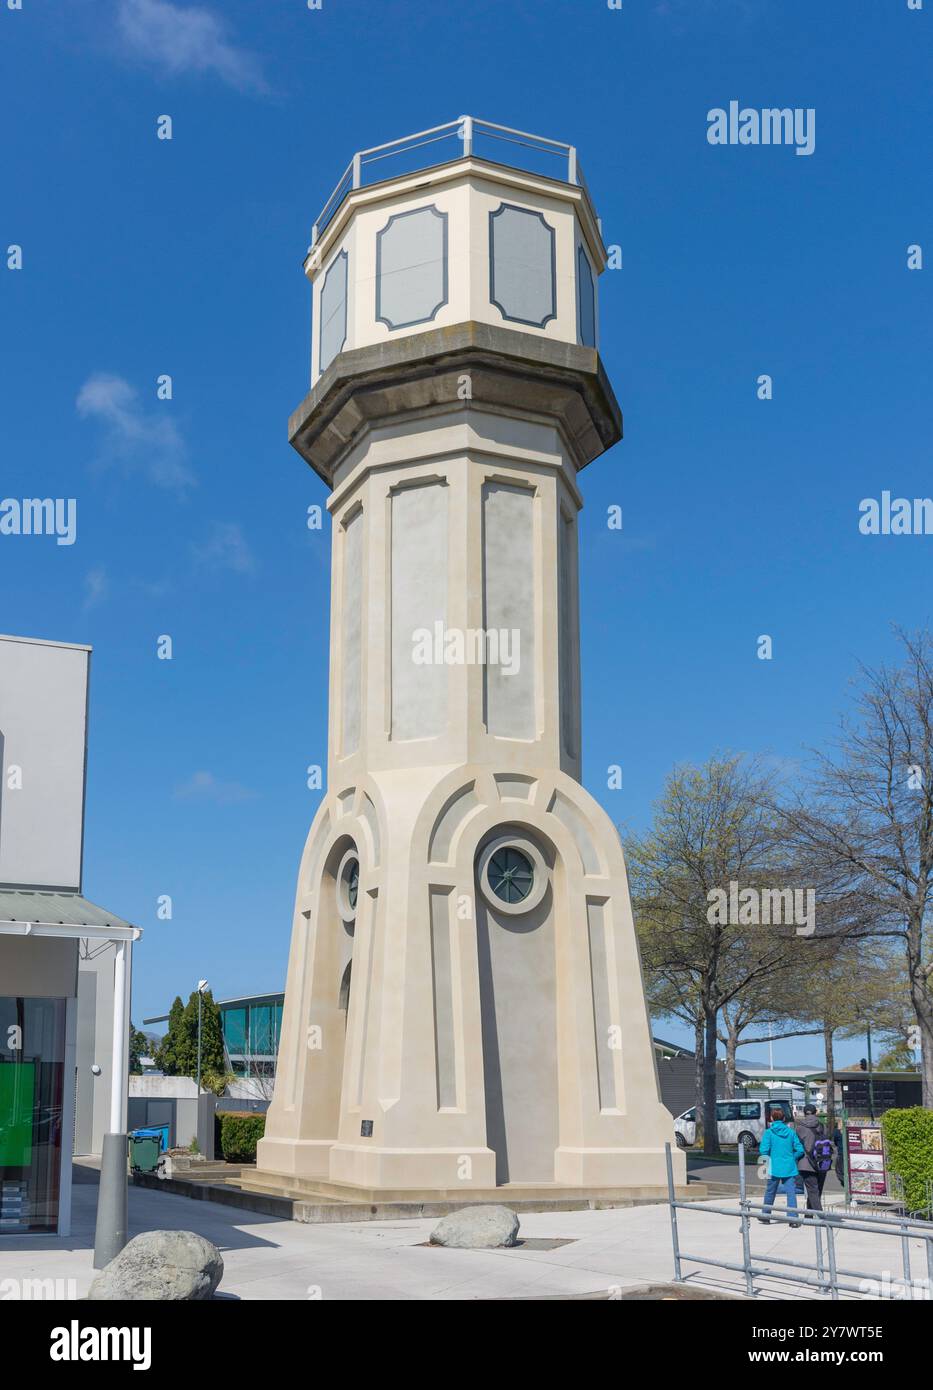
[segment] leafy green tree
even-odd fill
[[[167,1030],[156,1052],[155,1060],[160,1070],[167,1076],[190,1075],[190,1055],[185,1027],[185,1010],[180,996],[176,996],[170,1011]]]
[[[235,1073],[231,1071],[217,1072],[209,1069],[205,1071],[202,1066],[202,1090],[211,1092],[219,1097],[224,1095],[228,1086],[238,1079]]]
[[[903,1012],[904,979],[900,964],[892,955],[855,929],[852,935],[832,935],[807,942],[802,971],[790,971],[777,982],[774,1000],[779,1010],[769,1037],[749,1041],[777,1040],[778,1036],[800,1035],[810,1032],[822,1036],[826,1071],[826,1101],[827,1129],[835,1126],[835,1039],[863,1036],[868,1022],[879,1035],[894,1038]],[[824,915],[833,913],[832,901],[823,902]],[[851,913],[846,909],[845,917],[851,921]]]
[[[138,1075],[142,1073],[141,1059],[143,1055],[148,1055],[149,1047],[148,1039],[142,1031],[137,1029],[131,1020],[129,1027],[129,1074]]]
[[[198,992],[194,990],[185,1006],[178,996],[173,1003],[169,1017],[169,1026],[156,1055],[157,1063],[164,1074],[196,1078],[198,1062]],[[201,1007],[201,1065],[202,1083],[206,1074],[225,1074],[227,1070],[223,1042],[220,1011],[209,990],[203,993]]]
[[[916,1070],[913,1053],[907,1042],[900,1041],[890,1050],[884,1053],[878,1060],[876,1065],[878,1071],[897,1071],[912,1072]]]
[[[227,1070],[224,1050],[220,1011],[213,998],[212,992],[208,990],[203,993],[201,1007],[201,1068],[202,1082],[205,1073],[224,1074]],[[190,1050],[190,1069],[186,1074],[196,1077],[198,1057],[198,991],[193,991],[184,1010],[184,1024]]]

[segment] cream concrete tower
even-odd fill
[[[672,1119],[661,1105],[622,852],[612,821],[581,785],[577,524],[581,468],[621,438],[621,414],[598,355],[597,278],[606,265],[600,227],[571,147],[466,119],[356,156],[315,228],[305,267],[313,291],[311,391],[290,420],[290,442],[329,485],[333,529],[328,789],[312,824],[300,866],[277,1079],[256,1180],[299,1191],[487,1194],[493,1190],[658,1188],[665,1180],[664,1143],[672,1137]],[[425,148],[447,160],[366,185],[363,172],[421,159]],[[527,169],[545,158],[554,164],[550,176]]]

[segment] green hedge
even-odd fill
[[[888,1111],[880,1118],[885,1137],[888,1169],[902,1178],[907,1206],[912,1213],[919,1211],[927,1205],[927,1183],[933,1179],[933,1111],[919,1106],[907,1109]]]
[[[253,1163],[256,1159],[256,1148],[258,1140],[263,1137],[265,1126],[265,1115],[249,1112],[218,1112],[220,1127],[220,1147],[225,1160],[232,1163]]]

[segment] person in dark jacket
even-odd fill
[[[844,1137],[842,1130],[837,1122],[832,1137],[832,1141],[835,1151],[835,1172],[840,1184],[844,1189],[845,1183]]]
[[[807,1199],[806,1204],[808,1210],[823,1211],[821,1197],[828,1170],[822,1171],[818,1168],[813,1156],[815,1142],[826,1138],[825,1130],[818,1118],[816,1108],[812,1103],[804,1106],[804,1113],[796,1122],[797,1135],[803,1146],[804,1154],[798,1161],[798,1169],[804,1184]]]
[[[764,1215],[757,1218],[762,1224],[770,1224],[770,1214],[778,1189],[784,1189],[789,1213],[796,1213],[796,1185],[798,1173],[797,1160],[804,1155],[803,1145],[794,1130],[785,1123],[783,1108],[775,1107],[771,1112],[771,1123],[762,1136],[759,1147],[759,1153],[769,1158],[769,1174],[764,1199]],[[801,1223],[795,1220],[790,1226],[799,1227]]]

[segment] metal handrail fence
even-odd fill
[[[805,1285],[838,1299],[841,1291],[864,1295],[864,1281],[878,1282],[879,1274],[840,1266],[837,1257],[836,1237],[841,1230],[869,1232],[897,1237],[900,1242],[903,1283],[912,1287],[910,1240],[921,1239],[925,1242],[926,1285],[928,1296],[933,1296],[933,1223],[904,1215],[838,1215],[832,1210],[818,1212],[799,1210],[793,1215],[750,1201],[747,1189],[744,1148],[739,1145],[739,1209],[711,1204],[705,1201],[689,1201],[676,1197],[670,1144],[665,1144],[675,1278],[675,1282],[686,1282],[683,1273],[684,1262],[714,1267],[744,1274],[747,1296],[756,1296],[755,1279],[770,1279]],[[726,1216],[739,1220],[742,1246],[742,1262],[719,1260],[704,1254],[689,1253],[681,1248],[676,1214],[684,1209]],[[812,1263],[769,1254],[758,1259],[799,1272],[791,1274],[753,1262],[749,1226],[759,1213],[766,1213],[769,1220],[781,1224],[810,1226],[815,1236],[815,1258]]]
[[[462,146],[461,154],[466,157],[474,154],[476,138],[496,140],[558,158],[566,165],[566,182],[577,184],[586,190],[586,184],[578,163],[576,148],[568,144],[468,116],[461,116],[457,120],[424,130],[402,138],[356,152],[321,211],[312,228],[311,247],[314,246],[348,194],[364,185],[364,169],[385,159],[406,154],[414,150],[448,140],[458,140]],[[418,168],[432,167],[421,163]]]

